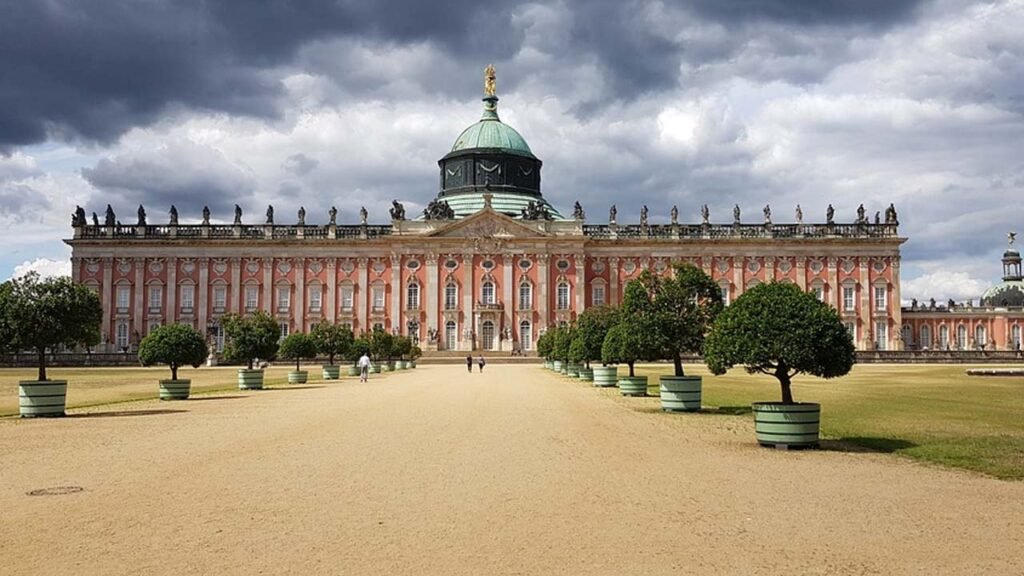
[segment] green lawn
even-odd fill
[[[794,379],[794,400],[822,403],[822,436],[827,447],[871,450],[895,453],[917,459],[981,472],[1005,479],[1024,479],[1024,378],[965,376],[966,365],[872,365],[856,365],[848,376],[831,380],[802,376]],[[703,365],[687,367],[688,374],[705,376],[703,386],[703,404],[738,414],[748,414],[751,402],[781,400],[777,379],[764,375],[749,375],[739,367],[722,376],[712,376]],[[652,375],[672,372],[671,366],[641,366],[639,373]],[[657,395],[657,384],[653,377],[649,394]]]

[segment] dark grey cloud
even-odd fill
[[[18,222],[23,222],[37,219],[41,211],[49,210],[52,206],[51,202],[43,195],[29,186],[21,183],[0,181],[0,217],[6,217]]]
[[[697,14],[712,19],[725,22],[738,22],[762,19],[802,24],[821,24],[830,25],[867,24],[889,26],[903,23],[912,17],[924,0],[733,0],[724,2],[717,0],[689,0],[687,6]]]

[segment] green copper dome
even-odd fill
[[[515,129],[500,121],[497,112],[497,97],[491,96],[484,99],[485,107],[481,120],[465,129],[457,138],[452,148],[451,152],[474,149],[496,149],[509,153],[530,157],[534,157],[526,141]]]

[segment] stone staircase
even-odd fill
[[[446,364],[464,364],[467,355],[471,353],[475,363],[482,354],[488,364],[537,364],[542,363],[542,359],[538,357],[533,353],[529,353],[525,356],[512,356],[511,352],[495,351],[482,351],[478,350],[470,352],[464,351],[425,351],[422,357],[417,360],[417,365]]]

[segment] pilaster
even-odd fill
[[[262,262],[263,278],[263,310],[268,314],[275,315],[275,304],[273,300],[273,257],[265,257]]]
[[[338,303],[337,302],[337,259],[332,257],[326,260],[326,266],[328,275],[327,280],[327,284],[326,305],[327,309],[326,318],[329,323],[334,324],[337,322]]]
[[[402,329],[402,299],[404,292],[404,288],[401,281],[401,275],[402,259],[400,255],[392,254],[390,258],[392,295],[391,296],[391,329],[400,333],[405,333]]]
[[[548,288],[549,280],[549,254],[538,254],[536,257],[538,268],[539,297],[537,303],[540,325],[538,330],[546,330],[550,321]]]
[[[584,254],[575,254],[574,259],[576,278],[576,301],[575,312],[578,315],[584,311],[586,307],[586,293],[587,289],[586,274],[586,258]]]
[[[292,318],[293,330],[302,332],[306,332],[305,325],[305,302],[306,290],[305,286],[306,272],[306,259],[303,257],[295,257],[292,263],[296,273],[295,284],[295,304],[292,311]]]
[[[137,334],[141,337],[144,333],[143,328],[144,312],[147,306],[144,280],[145,266],[145,258],[133,258],[134,276],[134,290],[135,294],[133,316],[133,332],[132,337]],[[138,344],[137,340],[134,344]]]
[[[859,348],[863,350],[870,350],[873,339],[873,326],[871,319],[870,298],[871,300],[868,266],[868,259],[862,256],[859,260],[859,269],[857,289],[859,293],[859,302],[858,315],[861,326],[861,340]]]
[[[198,328],[205,336],[207,333],[207,329],[209,306],[208,298],[209,276],[209,258],[205,257],[197,258],[197,264],[199,267],[199,282],[197,300],[196,304],[198,311]]]
[[[108,349],[112,349],[115,335],[113,334],[111,321],[113,317],[112,310],[112,295],[113,287],[112,280],[113,258],[102,258],[102,305],[104,322],[105,324],[102,331],[106,336],[106,340]]]
[[[356,295],[357,317],[360,332],[368,332],[367,319],[367,308],[368,304],[367,300],[368,280],[368,261],[366,257],[360,257],[357,261],[357,266],[358,286]]]
[[[614,256],[608,258],[609,280],[607,303],[611,305],[618,305],[618,296],[620,280],[619,279],[619,258]]]
[[[166,316],[168,324],[172,324],[177,322],[177,303],[176,299],[178,290],[177,279],[177,266],[176,257],[170,256],[166,258],[167,272]]]
[[[231,276],[231,290],[230,295],[231,303],[228,309],[236,313],[241,313],[243,309],[241,294],[241,260],[238,256],[230,258]]]
[[[438,331],[438,340],[444,339],[443,324],[439,316],[439,281],[438,256],[432,252],[425,255],[427,284],[425,296],[425,304],[427,315],[427,325],[428,330],[432,328]]]
[[[477,327],[475,321],[475,316],[473,310],[473,305],[475,294],[475,289],[473,281],[474,256],[470,252],[462,255],[463,265],[463,286],[462,297],[463,301],[462,312],[464,321],[462,334],[463,338],[460,347],[461,350],[472,350],[475,339]],[[467,338],[467,330],[470,337]]]

